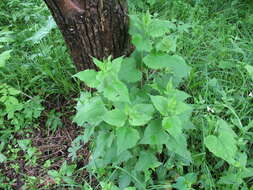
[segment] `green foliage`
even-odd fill
[[[248,146],[252,144],[251,133],[252,125],[250,121],[252,93],[250,89],[251,83],[244,68],[252,75],[251,61],[252,53],[246,42],[252,40],[246,37],[248,29],[244,28],[244,39],[228,39],[228,34],[237,36],[239,29],[223,20],[233,13],[237,20],[232,22],[238,22],[236,26],[242,27],[239,14],[244,15],[243,11],[234,7],[240,3],[222,5],[217,3],[211,5],[206,1],[164,1],[160,0],[155,2],[149,1],[130,1],[130,7],[134,6],[134,11],[149,10],[172,20],[162,20],[150,13],[130,15],[130,33],[136,49],[131,56],[123,59],[119,67],[111,69],[108,63],[113,64],[110,59],[102,61],[94,60],[101,71],[88,71],[90,75],[81,72],[76,75],[81,80],[91,87],[98,90],[92,94],[88,93],[82,101],[85,106],[85,102],[95,97],[100,97],[106,110],[101,122],[96,126],[86,121],[83,125],[88,132],[92,131],[90,148],[92,153],[89,167],[97,176],[99,180],[110,180],[111,189],[124,188],[131,185],[139,189],[164,189],[168,188],[183,189],[250,189],[252,185],[250,181],[252,177],[252,154]],[[110,76],[111,81],[110,90],[119,88],[113,81],[119,81],[125,94],[125,99],[120,99],[123,95],[115,92],[116,96],[109,96],[105,93],[107,86],[106,75]],[[125,131],[129,130],[128,135],[118,135],[119,130]],[[190,68],[185,60],[193,66],[193,70],[190,74]],[[194,102],[194,111],[192,116],[193,106],[185,103]],[[224,14],[217,14],[220,10],[224,10]],[[119,143],[118,139],[125,137]],[[194,124],[189,121],[190,116]],[[119,146],[122,151],[118,153]],[[182,91],[187,91],[191,96]],[[180,55],[184,55],[185,61]],[[214,40],[213,36],[218,36]],[[118,75],[114,75],[119,70]]]
[[[192,189],[191,186],[197,182],[197,177],[195,173],[188,173],[187,175],[179,177],[178,179],[177,177],[176,183],[172,186],[175,188],[179,190],[187,190]]]
[[[33,121],[39,117],[44,108],[43,108],[41,104],[42,100],[38,97],[35,97],[27,101],[20,102],[17,97],[19,94],[23,93],[11,87],[6,84],[2,84],[1,86],[0,84],[0,105],[1,109],[0,116],[1,130],[6,130],[6,134],[14,132],[18,131],[22,129],[23,129],[29,125],[33,126]],[[9,130],[7,126],[14,126],[14,127],[13,131]]]
[[[94,60],[101,71],[89,71],[78,74],[87,85],[98,90],[92,93],[81,92],[78,105],[83,112],[74,119],[86,128],[72,143],[72,147],[68,147],[67,140],[62,145],[63,154],[67,147],[73,163],[61,161],[68,160],[65,154],[50,155],[50,150],[39,152],[39,147],[34,147],[39,137],[50,139],[50,145],[58,140],[59,134],[67,139],[71,139],[73,134],[79,134],[79,128],[71,128],[67,118],[74,112],[72,100],[80,90],[79,82],[72,77],[76,71],[69,58],[63,39],[43,1],[39,0],[1,0],[0,5],[0,100],[0,189],[19,189],[16,185],[24,183],[22,189],[103,189],[107,190],[162,189],[201,189],[248,190],[253,188],[252,177],[253,172],[252,133],[253,126],[252,117],[252,72],[252,27],[253,3],[249,0],[214,1],[202,0],[128,0],[131,17],[131,29],[132,41],[138,49],[129,57],[118,60],[121,64],[108,60]],[[88,141],[91,152],[89,170],[89,177],[85,166],[79,164],[88,159],[88,155],[79,149]],[[41,146],[49,145],[45,139]],[[188,65],[192,67],[190,74]],[[85,112],[86,107],[91,111]],[[46,161],[47,153],[50,158]],[[104,62],[108,62],[106,69]]]
[[[252,79],[253,79],[253,66],[249,65],[246,65],[245,68],[249,74]]]
[[[71,177],[73,174],[75,170],[76,166],[74,165],[68,165],[65,160],[65,162],[62,165],[59,171],[55,170],[49,170],[48,173],[54,180],[58,185],[62,183],[63,182],[68,183],[66,184],[72,185],[76,184],[74,180]]]
[[[28,189],[35,190],[42,186],[46,189],[52,189],[46,185],[50,180],[44,176],[53,167],[57,170],[53,165],[60,159],[50,156],[50,149],[45,152],[40,152],[40,146],[47,146],[47,140],[53,137],[57,132],[57,130],[65,130],[65,126],[70,125],[60,120],[63,117],[67,118],[75,107],[63,105],[63,99],[69,100],[75,96],[76,89],[79,89],[79,84],[74,81],[71,77],[75,72],[75,68],[71,62],[62,37],[54,22],[52,17],[44,2],[39,0],[14,0],[8,1],[4,0],[0,2],[0,96],[0,183],[0,189]],[[41,138],[45,138],[42,144],[38,144]],[[64,111],[63,116],[59,111]],[[61,146],[66,146],[65,141]],[[50,161],[52,166],[47,166]]]
[[[31,146],[31,140],[27,139],[22,139],[24,140],[18,140],[18,142],[17,142],[20,148],[24,151],[25,155],[25,160],[26,160],[28,164],[32,164],[35,165],[37,161],[38,152],[36,148]]]
[[[62,124],[63,126],[60,116],[61,118],[61,113],[56,112],[54,109],[52,110],[48,113],[48,117],[45,126],[46,124],[46,127],[54,132],[59,128],[57,127],[62,127]]]
[[[155,185],[151,175],[159,175],[158,168],[170,169],[165,165],[162,165],[161,161],[168,162],[171,155],[175,155],[179,162],[187,164],[191,163],[191,155],[187,147],[186,132],[190,128],[186,125],[192,125],[189,119],[192,111],[192,107],[184,102],[190,96],[176,88],[183,78],[187,77],[190,71],[190,67],[185,62],[179,55],[171,55],[169,51],[162,47],[159,41],[165,36],[171,32],[171,23],[153,17],[148,13],[139,16],[131,16],[131,31],[133,42],[136,47],[136,51],[128,58],[120,57],[111,61],[110,57],[102,62],[94,58],[94,62],[101,71],[89,70],[82,71],[75,75],[88,86],[98,90],[91,95],[87,92],[82,94],[77,103],[77,111],[74,121],[79,125],[88,128],[94,128],[90,137],[93,141],[91,149],[92,154],[89,168],[100,177],[109,177],[111,174],[120,187],[125,188],[131,184],[135,184],[138,188],[146,188],[150,185]],[[123,170],[131,175],[127,182],[121,181],[122,175],[128,177],[120,170],[115,170],[115,166],[121,166]],[[158,83],[165,77],[167,77],[163,84]],[[138,187],[138,182],[142,184],[142,187]],[[164,158],[164,160],[159,160],[159,156]],[[121,77],[121,73],[124,73],[124,77]]]
[[[5,62],[10,58],[11,50],[9,50],[2,52],[0,55],[0,67],[4,67],[5,66]]]
[[[54,21],[52,16],[51,16],[49,17],[48,18],[47,23],[41,28],[31,37],[26,40],[28,41],[32,41],[33,43],[37,43],[50,33],[51,30],[57,27],[56,26],[56,25]]]
[[[235,139],[236,135],[230,127],[230,126],[227,125],[226,122],[221,120],[218,124],[218,137],[214,136],[215,135],[210,135],[205,138],[205,144],[209,150],[215,154],[216,156],[220,157],[225,160],[229,163],[233,165],[235,164],[235,157],[238,150],[237,149],[237,143]]]

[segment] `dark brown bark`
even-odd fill
[[[123,0],[44,0],[51,12],[60,30],[61,31],[69,49],[73,60],[78,70],[91,69],[96,68],[92,61],[92,57],[95,57],[99,59],[104,59],[111,55],[114,58],[118,57],[125,54],[129,45],[128,25],[127,6]]]

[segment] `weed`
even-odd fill
[[[174,54],[176,45],[175,36],[167,36],[166,34],[178,29],[175,24],[168,21],[158,19],[147,13],[139,17],[134,15],[130,16],[132,25],[130,31],[132,35],[132,42],[136,48],[135,52],[129,57],[125,59],[121,57],[114,60],[109,59],[102,62],[96,59],[93,61],[101,71],[86,70],[74,75],[87,84],[90,88],[96,88],[97,92],[92,96],[88,93],[83,93],[77,104],[77,113],[74,120],[78,125],[83,126],[87,122],[86,130],[93,142],[91,160],[88,167],[100,177],[109,177],[117,181],[120,188],[127,188],[130,184],[139,189],[145,189],[151,185],[157,185],[153,177],[154,176],[160,179],[160,183],[164,185],[169,184],[164,180],[169,177],[166,173],[157,171],[165,171],[170,169],[170,159],[174,156],[175,165],[189,165],[192,161],[191,153],[187,150],[187,139],[184,131],[190,130],[192,125],[189,119],[192,110],[191,106],[183,102],[190,96],[182,91],[175,89],[190,72],[190,68],[185,62],[183,58]]]
[[[43,2],[39,0],[1,0],[0,5],[0,160],[0,189],[7,189],[105,189],[164,189],[252,189],[253,157],[252,150],[252,57],[252,24],[252,1],[248,0],[215,1],[201,0],[179,0],[175,1],[161,0],[129,0],[129,6],[131,15],[131,29],[132,41],[137,50],[128,58],[110,59],[95,62],[101,71],[87,71],[74,75],[76,71],[72,64],[63,40]],[[84,132],[72,124],[67,117],[73,117],[75,103],[70,100],[75,98],[77,93],[81,93],[78,99],[75,121],[85,128]],[[76,77],[83,81],[92,88],[96,88],[97,92],[83,92]],[[88,141],[91,155],[82,149]],[[170,60],[170,65],[163,60]]]

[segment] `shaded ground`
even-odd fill
[[[83,129],[75,125],[70,119],[74,112],[68,112],[66,109],[70,110],[69,107],[72,107],[71,111],[75,109],[71,106],[76,104],[72,101],[68,101],[63,99],[57,102],[57,104],[46,104],[53,101],[46,101],[45,105],[46,109],[40,118],[40,126],[36,129],[30,132],[30,138],[32,142],[32,147],[34,147],[38,150],[36,156],[36,164],[31,164],[26,160],[24,152],[21,149],[18,153],[18,156],[15,160],[15,162],[7,162],[3,164],[0,164],[0,172],[5,176],[13,181],[15,181],[12,186],[15,189],[19,190],[25,183],[27,176],[36,176],[38,182],[37,187],[39,189],[43,189],[43,187],[54,185],[55,183],[53,179],[47,174],[48,170],[59,170],[62,165],[64,161],[71,163],[71,159],[68,151],[69,147],[71,147],[71,143],[77,136],[81,134]],[[54,109],[58,112],[62,113],[61,120],[63,126],[58,128],[55,132],[51,132],[45,127],[47,119],[48,112],[53,109]],[[77,168],[82,168],[88,163],[89,155],[88,146],[83,146],[77,153],[78,157],[80,158],[77,163]],[[82,177],[88,176],[88,173],[84,170],[82,170]],[[45,170],[45,163],[50,160],[50,165]],[[20,167],[16,171],[12,166],[16,164]],[[21,136],[17,138],[21,139],[25,137]]]

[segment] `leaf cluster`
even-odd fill
[[[78,140],[86,142],[92,138],[91,150],[92,154],[90,159],[89,168],[101,177],[107,177],[111,175],[112,180],[121,188],[126,188],[133,185],[139,189],[144,189],[151,185],[155,185],[154,176],[157,176],[162,184],[166,184],[165,180],[167,176],[166,171],[170,168],[169,164],[172,157],[187,165],[193,160],[187,146],[187,136],[185,132],[193,127],[190,118],[192,110],[192,106],[184,102],[190,95],[177,89],[178,85],[190,73],[190,68],[179,55],[175,55],[176,41],[170,34],[175,27],[172,23],[152,17],[148,12],[140,17],[135,15],[130,16],[131,20],[131,25],[132,43],[135,45],[136,49],[131,56],[126,58],[120,57],[112,60],[109,56],[108,60],[101,61],[94,58],[94,62],[100,71],[91,70],[87,70],[79,72],[75,76],[85,83],[90,88],[96,89],[95,93],[82,92],[76,107],[77,112],[73,120],[80,126],[85,126],[85,133],[90,134]]]

